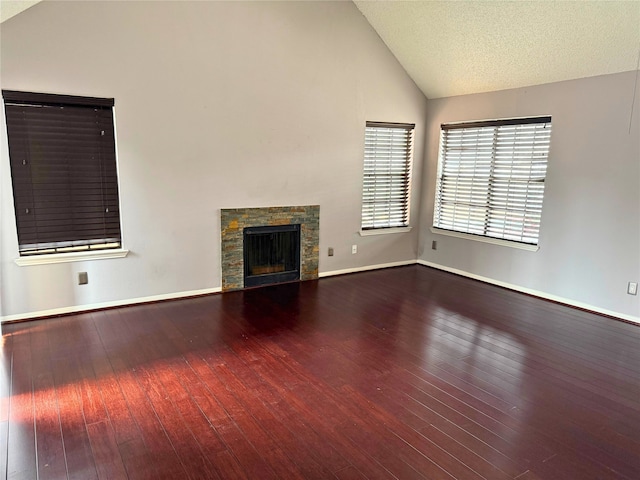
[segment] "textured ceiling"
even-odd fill
[[[533,0],[511,1],[360,1],[354,2],[428,99],[520,87],[632,70],[636,70],[640,51],[640,0],[622,1],[555,1]]]
[[[547,0],[379,1],[353,0],[357,6],[426,96],[433,98],[513,88],[638,69],[640,51],[640,0],[555,1]],[[0,0],[0,21],[4,21],[39,2]]]

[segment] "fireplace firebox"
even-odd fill
[[[244,286],[249,287],[300,280],[300,224],[287,225],[250,227],[243,228]]]

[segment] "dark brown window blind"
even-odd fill
[[[3,90],[6,117],[15,211],[20,255],[25,255],[114,248],[121,247],[121,236],[113,113],[113,99],[79,97]]]

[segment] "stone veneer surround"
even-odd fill
[[[286,225],[301,224],[300,253],[301,264],[300,273],[300,280],[318,279],[319,249],[319,204],[310,206],[294,206],[255,208],[221,209],[221,249],[222,291],[236,290],[244,288],[243,231],[245,227]]]

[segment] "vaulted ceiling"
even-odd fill
[[[426,96],[434,98],[520,87],[619,72],[637,70],[640,59],[640,0],[552,1],[548,0],[382,1],[354,0],[355,4]],[[3,22],[39,1],[0,0],[0,18]]]
[[[637,70],[640,51],[640,0],[616,1],[550,1],[542,0],[500,1],[368,1],[354,0],[356,5],[426,96],[434,98],[520,87],[633,70]]]

